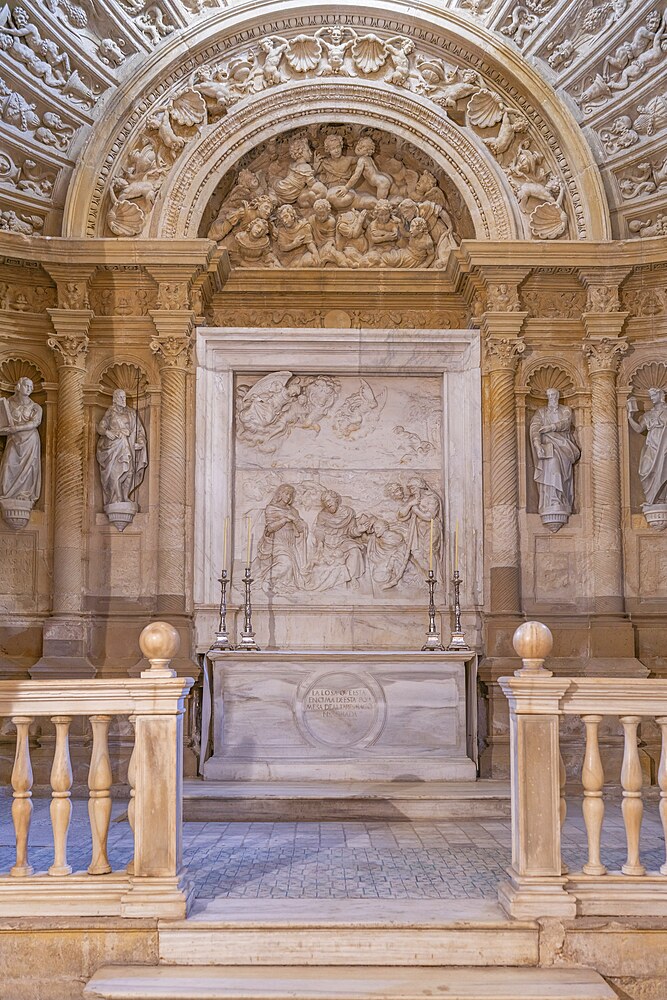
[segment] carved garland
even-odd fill
[[[500,162],[516,192],[520,206],[529,217],[534,237],[555,238],[567,234],[568,222],[564,201],[567,186],[574,203],[578,235],[586,235],[580,198],[559,149],[555,152],[562,168],[560,177],[522,134],[526,134],[532,109],[510,106],[503,96],[489,89],[480,69],[448,66],[425,52],[416,53],[414,39],[395,35],[383,40],[373,33],[360,34],[353,25],[359,20],[352,17],[344,30],[355,32],[356,39],[346,38],[357,45],[354,74],[396,89],[403,87],[424,100],[439,104],[438,115],[465,113],[463,124],[454,127],[478,135]],[[142,113],[153,104],[139,137],[131,144],[130,157],[136,157],[111,179],[112,202],[131,205],[110,216],[120,236],[144,230],[146,221],[136,209],[138,187],[127,189],[136,180],[144,181],[150,210],[164,178],[186,144],[232,105],[252,99],[242,91],[255,85],[246,82],[261,70],[264,90],[283,85],[286,65],[297,79],[315,78],[320,70],[344,80],[344,71],[322,70],[322,39],[331,48],[335,26],[326,26],[329,36],[302,35],[290,40],[268,33],[281,30],[279,24],[267,26],[263,58],[247,49],[214,68],[202,66],[204,59],[215,57],[211,51],[202,54],[188,84],[167,102],[145,101],[122,130],[126,139]],[[102,187],[118,156],[116,151],[108,159],[96,191],[93,208],[101,203]],[[140,178],[136,159],[149,145],[155,152],[151,162],[143,158]],[[540,121],[542,136],[553,149],[556,140]],[[185,74],[184,68],[165,82],[167,87]],[[95,220],[89,219],[89,235],[96,233]],[[451,52],[456,47],[443,43],[443,47]],[[403,56],[398,57],[388,49],[389,45]],[[277,48],[281,49],[281,58],[276,64]],[[273,60],[267,69],[267,55]],[[469,53],[462,54],[473,64]]]

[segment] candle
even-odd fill
[[[431,517],[430,524],[430,538],[429,561],[429,572],[431,572],[433,568],[433,520]]]
[[[458,571],[459,565],[458,545],[459,531],[459,523],[457,518],[455,526],[455,571]]]
[[[247,545],[246,566],[250,568],[251,562],[251,519],[249,515],[247,518]]]
[[[226,569],[227,553],[227,546],[228,530],[229,518],[227,515],[224,519],[223,528],[223,545],[222,568],[223,570]]]

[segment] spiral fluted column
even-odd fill
[[[43,657],[30,671],[33,677],[47,672],[69,676],[91,676],[95,671],[88,658],[88,620],[83,616],[84,564],[83,532],[85,501],[84,468],[84,437],[85,419],[83,388],[87,373],[88,335],[93,312],[86,307],[47,309],[56,334],[47,341],[57,358],[58,382],[55,470],[55,495],[53,513],[53,582],[52,617],[43,624]]]
[[[526,348],[518,334],[526,314],[517,311],[502,314],[486,313],[483,321],[484,343],[484,370],[488,380],[488,481],[491,487],[488,502],[490,529],[487,536],[490,550],[490,609],[492,613],[519,612],[521,604],[520,571],[520,546],[518,522],[519,490],[515,392],[515,376],[519,358]]]
[[[186,535],[189,518],[187,499],[186,459],[187,455],[187,378],[191,368],[194,325],[194,313],[184,310],[175,311],[158,310],[150,312],[158,334],[151,342],[151,348],[159,360],[161,377],[160,454],[158,542],[158,590],[156,610],[158,614],[184,614],[186,610]]]
[[[620,612],[624,609],[619,435],[616,394],[616,381],[619,363],[629,346],[623,338],[589,338],[582,344],[588,366],[591,392],[592,447],[591,464],[593,502],[593,563],[595,592],[594,607],[595,613],[606,614]],[[621,314],[615,313],[616,324]]]

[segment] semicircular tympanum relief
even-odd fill
[[[221,12],[183,32],[183,45],[163,43],[163,62],[156,51],[143,75],[124,84],[107,104],[109,113],[95,125],[97,142],[88,145],[89,157],[75,169],[62,225],[67,235],[188,238],[196,236],[220,182],[254,149],[292,129],[339,125],[360,131],[379,129],[430,158],[436,173],[446,173],[467,209],[476,239],[597,239],[609,237],[609,220],[603,188],[591,154],[567,108],[558,101],[532,68],[482,29],[477,22],[446,11],[407,9],[402,3],[360,11],[350,4],[295,6],[289,10],[270,2]],[[371,166],[363,176],[367,187]]]
[[[357,126],[315,126],[306,132],[297,130],[275,137],[242,158],[235,169],[224,176],[203,217],[199,235],[210,237],[229,250],[232,265],[243,267],[444,268],[450,251],[464,238],[474,238],[474,228],[468,209],[450,179],[427,155],[389,133]]]

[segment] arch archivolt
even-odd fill
[[[274,0],[246,11],[222,12],[151,63],[144,76],[115,94],[97,128],[97,160],[77,168],[63,222],[66,235],[174,236],[195,234],[206,196],[226,168],[273,131],[325,120],[326,115],[399,132],[449,170],[476,223],[478,238],[608,238],[608,213],[598,171],[575,123],[544,82],[513,52],[452,12],[437,12],[426,5],[413,7],[394,1],[381,14],[349,5],[310,4],[306,13],[298,5],[286,12]],[[332,28],[337,25],[347,32],[346,41],[361,40],[352,71],[331,71]],[[259,44],[271,38],[273,47],[286,47],[274,73],[265,70],[267,53]],[[211,99],[211,78],[218,83],[218,100]]]

